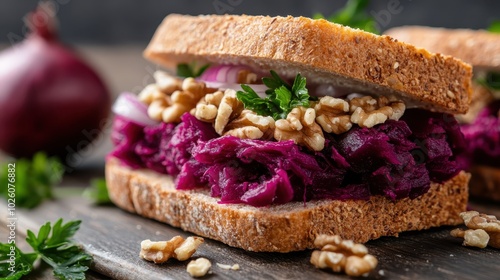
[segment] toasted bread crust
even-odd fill
[[[492,167],[483,165],[476,165],[471,168],[470,172],[472,173],[471,182],[470,195],[474,197],[482,198],[496,201],[500,201],[500,168],[496,167]]]
[[[434,28],[430,27],[414,26],[404,26],[387,30],[385,34],[397,39],[429,50],[433,52],[440,53],[453,56],[473,65],[475,69],[490,70],[500,70],[500,34],[497,34],[483,30],[457,29]]]
[[[106,179],[110,197],[116,205],[128,211],[172,225],[202,236],[218,240],[229,245],[251,251],[286,252],[302,250],[313,247],[313,242],[318,233],[338,234],[345,238],[352,239],[358,242],[364,242],[384,236],[397,236],[401,232],[411,230],[419,230],[442,225],[456,225],[462,223],[458,213],[465,211],[468,197],[468,183],[470,175],[463,172],[443,184],[432,184],[429,192],[413,200],[405,199],[394,202],[380,196],[374,196],[369,201],[359,200],[342,201],[326,200],[305,203],[297,202],[260,208],[245,205],[227,204],[218,204],[217,199],[209,196],[207,190],[180,191],[175,189],[173,177],[146,170],[133,170],[121,165],[118,160],[109,160],[106,165]]]
[[[272,69],[283,75],[291,78],[299,72],[310,81],[320,83],[329,83],[355,91],[379,95],[397,95],[409,104],[437,111],[453,113],[466,113],[470,99],[472,71],[470,65],[451,57],[432,53],[395,40],[387,36],[381,36],[321,20],[313,20],[308,18],[251,16],[186,16],[173,14],[166,17],[157,30],[145,53],[145,57],[172,69],[179,63],[194,61],[216,63],[244,64],[266,72]]]

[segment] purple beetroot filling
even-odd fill
[[[499,115],[500,109],[500,99],[482,110],[474,122],[470,124],[461,126],[467,145],[467,153],[471,161],[469,164],[476,162],[493,166],[500,167],[500,119]]]
[[[176,175],[177,189],[192,189],[198,187],[209,187],[212,196],[220,198],[220,203],[241,203],[258,206],[316,199],[369,199],[371,195],[382,195],[392,200],[408,197],[415,198],[428,191],[431,181],[438,182],[446,181],[462,170],[461,159],[456,157],[464,151],[464,141],[458,125],[452,116],[419,110],[407,110],[402,120],[387,122],[369,129],[356,127],[341,135],[326,135],[326,145],[324,151],[313,153],[289,141],[278,142],[255,140],[243,140],[232,136],[218,137],[211,125],[200,121],[188,114],[183,115],[181,123],[176,126],[164,123],[150,127],[143,127],[118,116],[114,122],[112,139],[116,147],[110,156],[118,158],[125,164],[133,168],[145,167],[161,173]]]

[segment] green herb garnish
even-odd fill
[[[97,179],[93,179],[91,182],[91,186],[84,191],[83,195],[93,201],[94,203],[99,204],[107,204],[111,203],[108,192],[106,182],[104,178],[101,178]]]
[[[194,63],[189,64],[185,63],[183,63],[177,65],[177,70],[176,72],[177,76],[186,78],[191,77],[195,78],[201,76],[203,73],[210,65],[208,64],[199,67]]]
[[[28,229],[26,241],[34,249],[33,253],[26,254],[19,250],[15,244],[0,243],[0,276],[3,279],[19,279],[24,275],[29,274],[33,269],[33,265],[38,258],[52,267],[54,275],[59,279],[85,279],[85,273],[89,268],[92,257],[83,251],[77,244],[70,240],[79,228],[81,221],[73,221],[63,224],[63,220],[59,219],[52,227],[49,221],[41,227],[36,235]],[[15,266],[11,268],[10,255],[14,252]]]
[[[492,23],[487,30],[493,33],[500,33],[500,20],[496,20],[492,22]]]
[[[496,72],[488,72],[484,78],[476,79],[476,82],[494,91],[500,91],[500,73]]]
[[[365,10],[369,3],[369,0],[348,0],[344,7],[340,10],[339,10],[329,17],[325,17],[322,13],[318,13],[313,16],[314,19],[326,18],[329,21],[333,22],[347,26],[364,30],[371,33],[380,34],[378,27],[374,18],[367,14]]]
[[[276,120],[281,119],[285,119],[290,111],[294,108],[300,106],[309,107],[310,96],[306,87],[306,78],[297,73],[293,85],[290,85],[281,79],[275,71],[271,70],[271,77],[266,77],[262,79],[263,83],[269,88],[266,91],[267,98],[261,98],[249,85],[241,85],[243,91],[237,91],[237,98],[244,104],[245,108],[249,109],[260,115],[267,116],[271,116]]]
[[[0,182],[4,187],[0,188],[0,196],[9,197],[7,186],[14,186],[16,206],[26,208],[34,208],[42,202],[47,199],[53,198],[52,187],[60,182],[65,168],[57,158],[49,158],[44,153],[40,152],[35,154],[32,160],[24,159],[20,159],[13,163],[4,163],[0,168]],[[9,177],[8,169],[12,169],[13,164],[15,164],[15,177]]]

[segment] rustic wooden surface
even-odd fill
[[[185,270],[187,263],[171,260],[161,266],[139,259],[140,242],[145,239],[158,240],[167,240],[176,235],[189,236],[190,234],[175,228],[125,212],[113,206],[95,206],[78,195],[65,195],[55,201],[49,201],[34,210],[17,210],[18,224],[18,239],[22,239],[27,229],[36,230],[47,221],[55,221],[62,216],[65,220],[80,219],[84,222],[74,238],[95,258],[92,267],[93,272],[88,274],[88,279],[192,279]],[[370,278],[377,279],[497,279],[500,274],[500,250],[492,249],[479,249],[462,247],[460,240],[449,237],[450,226],[425,231],[404,233],[398,238],[388,237],[366,243],[370,252],[378,258],[380,264],[375,271],[370,274]],[[253,253],[229,247],[217,241],[207,240],[193,257],[207,257],[213,262],[212,273],[206,279],[322,279],[345,279],[349,277],[318,270],[309,264],[310,251],[283,254],[275,253]],[[479,206],[475,203],[472,208],[500,216],[500,207],[490,203]],[[234,271],[221,269],[214,263],[231,264],[239,264],[242,270]],[[52,279],[51,271],[46,269],[34,275],[29,279]],[[2,226],[1,235],[6,236],[6,229]],[[2,201],[0,207],[6,210],[6,205]],[[2,225],[6,218],[2,215]]]
[[[170,261],[162,265],[157,265],[144,261],[138,257],[141,241],[145,239],[158,240],[166,240],[176,235],[189,236],[190,234],[160,223],[127,213],[113,206],[95,206],[74,192],[68,191],[68,187],[79,187],[78,192],[89,183],[90,178],[103,176],[103,160],[111,145],[109,141],[108,131],[104,131],[104,136],[93,144],[73,173],[67,174],[58,194],[59,199],[47,202],[31,211],[17,209],[18,219],[17,241],[23,246],[24,235],[27,229],[36,230],[47,221],[55,221],[61,217],[65,219],[81,219],[83,223],[75,238],[90,253],[94,256],[93,271],[88,273],[87,279],[192,279],[185,270],[187,262]],[[369,276],[374,279],[500,279],[500,250],[492,249],[478,249],[462,247],[460,240],[449,237],[450,226],[426,231],[404,233],[398,238],[383,238],[366,243],[370,250],[379,260],[379,267]],[[203,279],[348,279],[349,277],[315,269],[309,262],[311,252],[307,251],[287,254],[267,253],[253,253],[230,247],[216,241],[206,240],[205,244],[200,248],[194,257],[206,257],[213,262],[212,274]],[[115,97],[120,91],[129,90],[136,91],[152,81],[152,73],[156,68],[142,59],[141,53],[144,46],[106,47],[85,46],[79,49],[103,75]],[[471,208],[500,217],[500,205],[491,203],[471,203]],[[7,230],[5,223],[7,207],[2,199],[0,203],[0,242],[6,242]],[[41,269],[27,279],[54,279],[50,269]],[[239,264],[242,269],[238,271],[228,271],[217,267],[214,263],[231,264]]]

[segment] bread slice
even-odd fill
[[[384,34],[388,35],[399,40],[421,47],[433,52],[450,55],[461,59],[473,65],[475,70],[489,70],[500,71],[500,34],[491,33],[485,30],[455,29],[436,28],[419,26],[404,26],[387,30]]]
[[[470,175],[463,172],[443,184],[432,183],[429,192],[413,200],[407,198],[393,202],[381,196],[374,196],[369,200],[350,200],[346,201],[332,200],[311,201],[306,203],[296,202],[259,208],[246,205],[217,203],[217,198],[210,197],[206,188],[187,191],[176,190],[172,176],[160,174],[150,170],[133,170],[124,166],[116,159],[110,159],[106,165],[106,178],[110,198],[116,205],[128,211],[172,225],[201,236],[217,240],[229,245],[250,251],[265,252],[288,252],[313,248],[313,241],[318,234],[338,234],[345,238],[352,239],[358,242],[364,242],[384,236],[397,236],[401,231],[420,230],[443,225],[456,225],[462,223],[458,213],[465,211],[468,198],[468,183]]]
[[[476,165],[471,168],[470,172],[472,173],[471,181],[470,196],[491,200],[500,201],[500,168],[482,165]]]
[[[461,115],[456,115],[456,119],[461,123],[471,123],[475,120],[477,116],[490,102],[494,100],[493,93],[486,87],[477,83],[473,82],[473,93],[471,99],[471,103],[469,107],[469,111],[465,114]]]
[[[173,70],[178,63],[186,62],[244,64],[267,73],[271,69],[282,75],[290,78],[300,73],[313,83],[327,83],[357,92],[379,95],[395,95],[406,101],[407,105],[448,113],[465,113],[468,109],[471,90],[472,69],[468,64],[449,56],[434,54],[388,37],[378,35],[332,23],[325,20],[313,20],[309,18],[296,17],[238,16],[228,15],[190,16],[171,14],[164,19],[144,53],[145,57]]]

